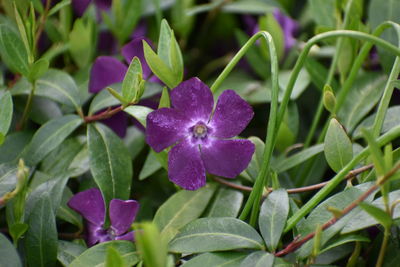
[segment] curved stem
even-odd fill
[[[369,152],[369,147],[366,147],[358,154],[338,173],[331,179],[325,187],[324,187],[316,194],[301,208],[291,217],[288,220],[284,232],[286,232],[293,228],[298,222],[302,218],[307,214],[335,188],[343,179],[349,171],[366,157],[368,156]],[[377,142],[380,147],[400,136],[400,126],[391,129],[390,131],[378,138]]]

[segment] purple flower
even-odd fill
[[[296,40],[295,36],[298,30],[299,26],[297,22],[289,17],[283,14],[279,9],[275,9],[273,12],[274,17],[280,25],[283,32],[284,38],[284,45],[286,54],[295,44]],[[251,16],[247,15],[243,17],[245,25],[248,27],[246,31],[249,35],[253,35],[259,32],[259,26],[256,20]]]
[[[92,0],[72,0],[72,5],[74,10],[78,16],[82,16],[88,7]],[[102,11],[110,9],[110,8],[112,4],[112,0],[94,0],[94,3],[97,8]]]
[[[133,221],[134,221],[139,208],[139,205],[137,201],[131,200],[124,201],[119,199],[111,199],[109,207],[109,216],[111,223],[110,227],[108,229],[104,229],[104,225],[106,209],[105,210],[104,200],[99,189],[93,188],[88,190],[80,192],[75,195],[69,200],[68,205],[69,207],[79,213],[87,221],[86,226],[86,239],[88,246],[92,246],[98,243],[114,240],[127,240],[134,241],[134,232],[132,231],[128,232]]]
[[[162,108],[150,113],[147,118],[146,141],[155,151],[159,152],[168,147],[174,145],[168,154],[168,176],[171,181],[187,190],[195,190],[205,185],[206,181],[206,171],[212,174],[229,178],[233,178],[240,174],[248,165],[256,147],[249,140],[237,139],[226,139],[236,136],[248,125],[254,114],[251,106],[232,90],[225,90],[220,96],[213,113],[214,100],[210,89],[196,77],[183,82],[170,92],[172,108]]]

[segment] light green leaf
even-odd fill
[[[29,70],[28,59],[28,55],[24,44],[16,32],[9,26],[5,24],[0,24],[0,53],[2,60],[13,72],[17,72],[23,74],[24,76],[28,75]]]
[[[35,81],[39,78],[46,72],[48,71],[49,66],[49,62],[47,59],[43,58],[37,61],[31,66],[30,71],[28,77],[30,81]]]
[[[135,106],[130,106],[124,109],[124,111],[136,119],[145,127],[146,127],[146,119],[148,114],[154,110],[150,108],[144,106],[134,105]]]
[[[247,255],[247,253],[241,252],[214,252],[212,253],[205,253],[195,257],[190,260],[182,265],[182,267],[202,267],[206,266],[221,267],[240,267],[240,265],[243,260]]]
[[[274,265],[274,257],[272,254],[261,251],[257,251],[252,253],[246,257],[244,261],[241,263],[241,267],[245,267],[249,266],[256,267],[273,267]]]
[[[169,248],[171,252],[180,253],[195,253],[230,250],[247,248],[252,249],[264,249],[263,241],[255,229],[241,220],[234,218],[226,217],[224,218],[201,218],[191,222],[182,228],[179,233],[169,244]]]
[[[139,180],[143,180],[149,177],[157,171],[162,168],[162,166],[157,159],[157,158],[154,151],[152,150],[150,150],[148,154],[142,169],[139,175]]]
[[[370,215],[376,219],[378,221],[386,228],[390,227],[393,222],[392,219],[388,213],[387,213],[383,210],[371,204],[364,202],[363,202],[359,204],[360,207]]]
[[[33,133],[29,131],[25,131],[21,132],[14,132],[8,135],[5,141],[0,147],[0,162],[10,162],[16,160],[17,158],[26,146],[30,141],[32,137]]]
[[[59,218],[76,226],[80,229],[83,229],[82,217],[77,213],[73,210],[67,206],[67,202],[73,197],[73,194],[69,188],[70,187],[64,187],[64,192],[63,190],[62,196],[59,207],[56,214],[57,218]]]
[[[0,197],[1,197],[7,193],[12,191],[14,189],[17,182],[17,176],[16,178],[17,169],[17,165],[15,164],[7,163],[4,163],[0,164]]]
[[[2,260],[2,266],[18,267],[22,267],[23,266],[21,262],[20,258],[16,249],[8,239],[1,233],[0,234],[0,245],[1,243],[0,250],[0,257]]]
[[[251,137],[247,138],[255,145],[255,153],[254,153],[248,167],[240,174],[249,180],[251,181],[255,181],[259,172],[260,171],[263,160],[263,154],[265,145],[263,141],[260,138],[256,137]]]
[[[286,222],[289,212],[289,199],[288,195],[286,191],[282,189],[278,189],[269,194],[263,203],[261,207],[259,218],[259,228],[267,246],[270,251],[275,251],[278,245]]]
[[[101,267],[105,267],[106,253],[108,248],[112,247],[118,251],[125,262],[128,266],[132,266],[139,262],[139,259],[135,250],[133,243],[128,241],[111,241],[109,242],[101,243],[92,247],[88,249],[80,255],[74,260],[72,262],[68,267],[85,267],[92,266]]]
[[[120,254],[114,247],[110,246],[107,249],[106,253],[106,257],[105,266],[108,267],[125,267],[127,266],[123,258]]]
[[[28,219],[29,228],[26,234],[25,242],[25,246],[28,264],[31,266],[50,267],[55,265],[57,257],[57,229],[51,201],[48,195],[44,194],[36,203]]]
[[[69,266],[70,263],[76,259],[79,255],[83,253],[86,249],[85,247],[76,243],[66,241],[62,240],[58,240],[58,250],[57,257],[58,261],[64,265],[65,266]]]
[[[144,262],[145,266],[154,267],[165,267],[167,260],[167,243],[162,237],[157,226],[153,223],[146,222],[139,225],[137,229],[141,229],[135,233],[135,238],[138,250],[140,253]]]
[[[339,172],[353,157],[353,150],[351,141],[347,135],[341,124],[334,118],[332,118],[329,125],[325,138],[324,143],[325,144],[324,149],[325,156],[327,161],[329,165],[335,172]]]
[[[59,118],[54,119],[49,121],[45,124],[36,132],[31,141],[28,147],[23,154],[23,158],[25,159],[27,165],[32,166],[36,165],[49,153],[63,142],[77,127],[81,125],[82,120],[79,116],[75,115],[66,115],[66,116]]]
[[[69,49],[71,53],[73,59],[80,68],[84,67],[90,62],[93,52],[94,47],[93,46],[94,43],[92,39],[93,33],[93,26],[91,21],[86,21],[85,24],[83,19],[79,18],[80,19],[76,19],[72,29],[69,35]]]
[[[6,135],[8,131],[11,124],[13,111],[13,103],[12,98],[10,92],[7,91],[7,92],[1,95],[0,98],[0,134],[4,137],[0,139],[0,146],[4,143],[4,138]]]
[[[164,107],[169,108],[170,106],[170,97],[167,87],[163,87],[162,94],[160,99],[158,108],[162,108]]]
[[[336,24],[335,9],[336,11],[336,1],[334,0],[310,0],[309,4],[310,4],[311,17],[316,23],[316,25],[321,26],[333,28],[335,28]]]
[[[244,197],[242,192],[235,190],[227,188],[220,188],[213,201],[209,209],[207,217],[237,217],[241,207]]]
[[[364,236],[360,235],[343,235],[345,236],[341,236],[336,240],[328,245],[320,251],[321,254],[329,250],[347,243],[354,242],[370,242],[370,239]]]
[[[124,199],[124,200],[129,198],[132,179],[132,164],[129,153],[120,138],[111,130],[107,127],[100,124],[93,125],[89,125],[87,133],[90,163],[90,167],[94,180],[101,190],[106,203],[108,203],[112,198]]]
[[[206,186],[195,191],[187,191],[183,190],[171,196],[167,201],[163,203],[157,211],[154,217],[154,222],[159,228],[163,237],[168,241],[172,239],[178,232],[180,228],[199,217],[203,212],[207,206],[217,186],[208,183]]]
[[[132,102],[137,94],[139,89],[139,85],[142,79],[142,67],[139,59],[135,56],[132,60],[126,73],[122,84],[122,95],[126,103],[128,103]]]
[[[273,168],[276,172],[280,173],[288,170],[304,162],[318,154],[324,151],[324,144],[317,144],[319,145],[312,146],[297,153],[287,158],[281,159],[273,166]]]

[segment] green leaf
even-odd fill
[[[92,266],[101,267],[105,267],[106,253],[108,248],[112,247],[118,251],[125,262],[128,266],[132,266],[139,262],[139,259],[135,250],[133,243],[128,241],[111,241],[109,242],[101,243],[92,247],[88,249],[80,255],[74,260],[72,262],[68,267],[83,267]]]
[[[254,14],[263,15],[267,13],[271,13],[276,8],[276,4],[270,3],[273,1],[266,1],[246,0],[241,0],[237,1],[225,4],[221,7],[224,12],[232,13],[245,14]]]
[[[136,119],[141,123],[143,127],[146,127],[146,119],[148,114],[154,110],[150,108],[144,106],[134,105],[135,106],[130,106],[124,109],[124,111]]]
[[[20,36],[25,47],[25,49],[28,55],[28,62],[29,64],[33,62],[34,58],[33,60],[34,55],[32,53],[30,41],[28,39],[27,30],[26,32],[26,27],[23,21],[20,13],[15,3],[16,2],[13,2],[14,12],[15,18],[19,32]]]
[[[19,155],[30,141],[32,137],[33,133],[31,132],[24,131],[22,132],[14,132],[8,135],[5,141],[0,147],[0,162],[6,162],[15,161]],[[0,191],[1,193],[1,188]]]
[[[57,218],[59,218],[76,226],[80,229],[83,229],[82,217],[77,213],[73,210],[67,206],[67,202],[73,197],[73,194],[69,188],[70,187],[65,187],[62,196],[59,207],[56,214]]]
[[[80,94],[75,82],[71,76],[65,72],[59,70],[51,69],[40,78],[36,82],[36,86],[35,95],[45,97],[62,104],[75,108],[79,108],[81,104],[80,98]],[[12,94],[15,95],[19,95],[23,94],[28,95],[32,89],[32,85],[28,81],[27,79],[22,79],[13,87]]]
[[[142,79],[142,67],[139,58],[135,56],[132,60],[126,73],[122,84],[122,96],[124,99],[126,103],[131,103],[135,98],[139,90],[139,85]]]
[[[28,219],[29,228],[26,234],[25,242],[25,246],[28,264],[31,266],[39,266],[46,267],[55,266],[57,255],[57,231],[54,213],[53,214],[51,200],[47,194],[44,194],[34,207]]]
[[[378,175],[384,175],[388,170],[386,168],[390,166],[386,166],[383,153],[382,153],[381,149],[372,133],[373,132],[365,128],[361,130],[368,144],[370,155],[374,164],[375,170]]]
[[[262,239],[255,229],[239,219],[226,217],[227,218],[201,218],[191,222],[182,228],[179,233],[170,243],[169,246],[170,251],[176,253],[196,253],[217,251],[221,251],[246,248],[251,249],[262,249],[264,248]]]
[[[48,16],[51,16],[59,11],[65,7],[71,4],[71,0],[64,0],[60,1],[53,6],[49,11]]]
[[[49,153],[63,142],[76,128],[82,124],[82,120],[79,116],[75,115],[67,115],[63,117],[51,120],[45,124],[36,132],[31,141],[27,149],[23,155],[23,157],[28,165],[32,166],[36,165]]]
[[[13,111],[13,103],[12,98],[10,92],[6,91],[3,95],[0,96],[0,108],[1,106],[0,113],[0,134],[4,137],[5,137],[8,131],[11,124]],[[4,140],[4,138],[0,140],[0,146],[3,144]]]
[[[212,253],[205,253],[195,257],[191,259],[182,265],[182,267],[202,267],[206,266],[221,267],[225,266],[234,267],[239,267],[240,264],[247,255],[247,253],[241,252],[216,252]]]
[[[375,73],[367,73],[360,76],[356,81],[352,89],[349,93],[344,102],[337,115],[341,120],[342,123],[349,132],[352,132],[357,125],[371,110],[376,104],[379,100],[383,92],[384,87],[387,79],[384,75],[380,75]]]
[[[272,254],[260,251],[256,251],[258,252],[254,252],[247,256],[241,264],[241,267],[251,266],[256,267],[273,267],[274,265],[274,257]]]
[[[179,229],[188,223],[196,219],[202,214],[210,200],[217,186],[208,183],[206,186],[195,191],[187,191],[183,190],[176,193],[163,203],[157,211],[154,217],[154,222],[159,228],[163,237],[168,241],[170,240],[178,233]]]
[[[240,174],[251,181],[255,181],[261,168],[263,160],[263,154],[265,145],[263,141],[260,138],[256,137],[251,137],[247,138],[255,145],[255,152],[253,155],[248,167]]]
[[[43,58],[35,62],[31,67],[29,72],[28,79],[33,82],[34,81],[35,81],[39,78],[46,72],[48,71],[49,66],[49,62],[47,59]]]
[[[58,242],[58,247],[57,260],[65,266],[69,266],[69,264],[73,261],[81,254],[87,249],[83,246],[76,243],[60,240]]]
[[[319,145],[312,146],[297,153],[287,158],[281,159],[279,159],[273,168],[276,172],[280,173],[288,170],[303,163],[309,159],[320,153],[325,150],[324,149],[324,144],[317,144]]]
[[[274,251],[277,247],[281,237],[289,212],[289,199],[288,195],[286,191],[282,189],[278,189],[269,194],[263,203],[261,207],[259,218],[259,228],[267,246],[270,251]]]
[[[272,13],[267,13],[267,14],[259,19],[259,24],[260,30],[267,30],[271,35],[273,39],[276,48],[276,52],[279,60],[280,59],[284,56],[284,37],[282,29],[280,25]],[[261,41],[262,47],[266,50],[264,51],[268,51],[267,43],[263,38]]]
[[[169,108],[170,106],[170,97],[167,87],[163,87],[162,94],[160,99],[158,108],[162,108],[164,107]]]
[[[18,267],[22,267],[23,266],[21,262],[21,260],[16,249],[8,239],[1,233],[0,234],[0,245],[1,243],[0,250],[0,257],[2,260],[2,266]]]
[[[320,251],[321,254],[329,250],[347,243],[354,242],[370,242],[370,239],[364,236],[360,235],[343,235],[345,236],[341,236],[336,240],[327,245],[325,248]]]
[[[90,104],[89,111],[89,115],[93,115],[96,112],[102,109],[120,104],[121,101],[122,103],[122,96],[120,96],[121,88],[121,83],[117,83],[119,84],[115,84],[111,85],[113,92],[114,90],[114,95],[108,90],[103,90],[101,91],[97,94],[95,96]],[[115,95],[118,94],[119,96]]]
[[[334,0],[310,0],[310,7],[311,17],[316,23],[316,25],[321,26],[329,27],[331,28],[335,28],[336,24],[335,12],[336,10],[336,1]]]
[[[173,32],[172,31],[170,42],[170,51],[169,56],[170,68],[171,68],[173,72],[175,77],[174,77],[176,82],[179,83],[183,80],[184,70],[182,54],[180,48],[176,39]]]
[[[143,45],[145,58],[147,63],[154,74],[164,83],[170,88],[174,88],[178,85],[180,81],[175,79],[176,78],[169,66],[157,55],[147,43],[146,41],[143,41]]]
[[[139,180],[143,180],[149,177],[157,171],[162,168],[162,166],[157,159],[156,154],[157,153],[152,150],[150,150],[148,154],[142,169],[139,175]]]
[[[18,240],[25,234],[29,227],[29,225],[25,223],[13,223],[9,228],[10,235],[11,235],[15,243],[16,243],[17,239]]]
[[[172,67],[170,60],[171,46],[172,45],[171,40],[173,33],[166,19],[161,20],[160,32],[158,42],[157,53],[159,57],[167,66]]]
[[[325,156],[327,161],[329,165],[335,172],[339,172],[348,162],[350,162],[353,156],[353,150],[351,141],[347,135],[341,124],[334,118],[332,118],[329,125],[325,138],[324,143],[325,144],[324,149]]]
[[[124,14],[122,18],[118,27],[117,35],[122,43],[124,43],[129,38],[133,31],[138,21],[141,17],[142,11],[142,4],[143,0],[137,0],[135,1],[125,1],[124,4],[123,9]],[[125,19],[125,18],[129,18],[130,19]]]
[[[215,198],[210,206],[207,217],[237,217],[241,207],[244,197],[242,192],[235,190],[227,188],[220,188],[218,192],[215,197]]]
[[[92,39],[94,27],[91,21],[87,21],[85,24],[83,19],[76,19],[71,32],[69,34],[69,49],[71,53],[73,59],[80,68],[87,66],[91,59],[93,52],[94,47],[93,46],[94,43]]]
[[[17,169],[17,165],[15,164],[7,163],[4,163],[0,164],[0,197],[1,197],[7,193],[12,191],[14,189],[17,182],[17,176],[16,178]]]
[[[363,202],[358,205],[361,207],[361,208],[373,217],[386,228],[390,227],[391,226],[393,222],[392,219],[388,213],[381,209],[375,206],[365,202]]]
[[[132,164],[129,153],[120,138],[111,130],[107,127],[100,124],[96,124],[94,125],[89,125],[87,133],[90,163],[90,167],[94,180],[101,190],[106,203],[108,204],[111,199],[116,198],[125,200],[129,198],[133,172],[132,168]]]
[[[154,223],[142,223],[135,229],[139,229],[135,233],[135,240],[139,251],[144,261],[145,266],[152,267],[162,267],[166,266],[167,258],[167,243],[163,239],[157,227]]]
[[[24,44],[16,32],[9,26],[5,24],[0,24],[0,53],[2,60],[13,72],[17,72],[23,74],[24,76],[28,75],[29,71],[28,59],[28,55]]]
[[[317,88],[322,90],[324,87],[326,82],[326,78],[328,75],[328,71],[325,66],[316,60],[310,57],[308,57],[305,62],[305,67],[311,78],[311,81]],[[336,80],[336,79],[333,78],[330,85],[333,89],[334,92],[336,88],[338,88],[338,84]]]
[[[106,255],[105,267],[123,267],[127,266],[124,261],[123,257],[120,254],[114,247],[110,246],[107,248]]]

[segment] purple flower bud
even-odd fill
[[[114,240],[127,240],[134,241],[134,232],[129,230],[131,225],[134,221],[139,208],[139,203],[134,200],[129,200],[125,201],[117,199],[111,199],[109,207],[109,216],[111,223],[110,227],[107,229],[104,228],[105,214],[106,210],[105,209],[104,200],[99,189],[93,188],[88,190],[80,192],[73,196],[67,203],[69,207],[79,213],[86,221],[86,239],[88,246],[92,246],[98,243]]]
[[[151,112],[147,118],[146,141],[157,153],[168,147],[174,145],[169,152],[168,165],[168,176],[171,181],[187,190],[195,190],[205,185],[206,181],[206,171],[212,174],[229,178],[233,178],[240,174],[248,165],[256,148],[250,140],[236,139],[229,139],[239,134],[248,125],[254,114],[251,106],[232,90],[226,90],[220,96],[213,113],[214,100],[211,89],[196,77],[183,82],[171,91],[171,108],[164,108]]]

